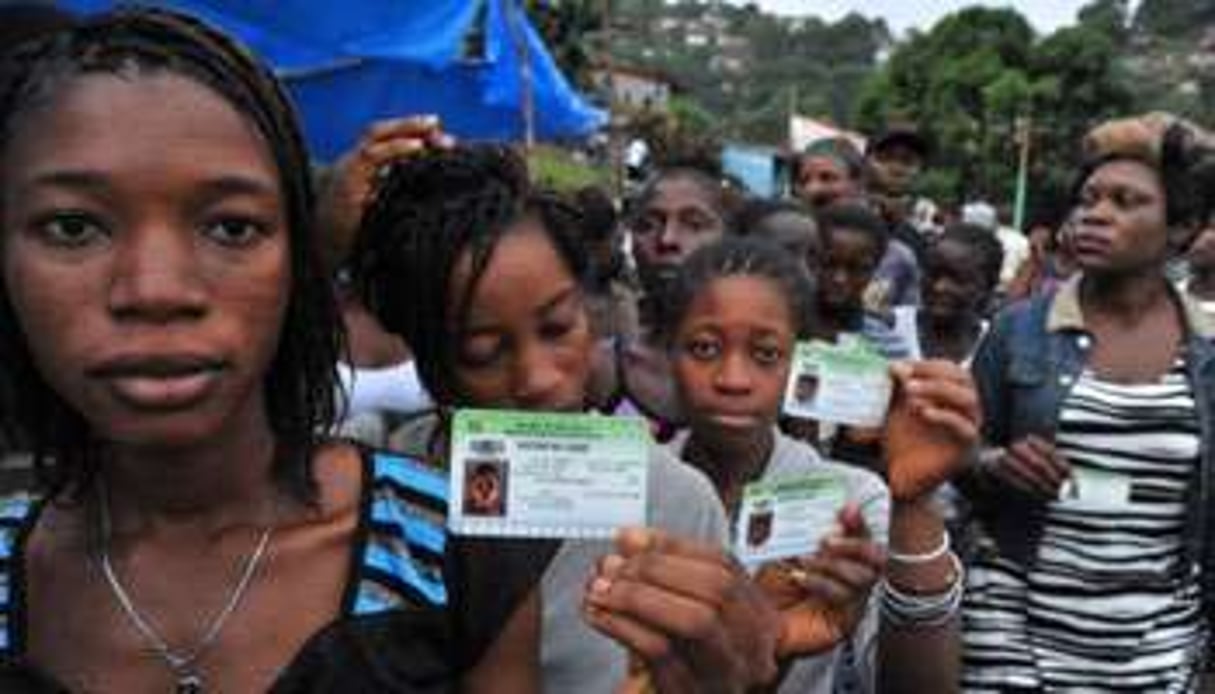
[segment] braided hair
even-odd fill
[[[70,89],[74,79],[94,74],[149,75],[168,73],[202,84],[230,104],[260,134],[277,167],[288,229],[291,276],[288,304],[276,352],[264,380],[268,419],[278,443],[273,476],[283,488],[301,500],[314,500],[316,491],[310,468],[311,455],[335,417],[335,365],[345,343],[332,293],[321,266],[313,230],[313,195],[306,149],[290,102],[271,72],[236,42],[193,18],[163,10],[143,8],[122,10],[81,21],[75,27],[24,45],[11,54],[0,75],[0,154],[59,89]],[[21,406],[4,418],[14,436],[32,449],[40,479],[51,493],[83,491],[96,471],[95,441],[82,415],[60,398],[38,373],[5,290],[0,287],[0,357],[5,365],[0,381]]]
[[[71,14],[52,5],[32,2],[0,3],[0,56],[26,41],[31,41],[39,37],[70,27],[74,21]]]
[[[774,282],[781,296],[786,298],[794,334],[800,339],[810,338],[815,322],[815,284],[802,262],[768,240],[756,237],[728,237],[697,249],[683,262],[667,296],[669,316],[672,321],[668,339],[674,335],[698,295],[714,280],[731,277],[751,277]]]
[[[402,337],[413,351],[421,380],[437,402],[447,405],[460,401],[454,375],[454,357],[464,336],[471,300],[499,242],[523,220],[534,220],[550,241],[572,276],[585,286],[589,265],[580,242],[582,220],[576,208],[555,194],[532,190],[525,162],[514,151],[502,146],[477,145],[432,152],[395,163],[388,169],[363,220],[351,261],[351,271],[367,306],[387,330]],[[467,256],[470,270],[463,286],[452,286],[457,264]]]

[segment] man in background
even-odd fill
[[[912,194],[913,185],[923,169],[930,152],[927,141],[912,127],[898,126],[887,129],[870,140],[866,149],[867,185],[870,201],[888,226],[891,241],[867,291],[865,301],[867,309],[878,315],[889,316],[896,307],[919,305],[920,259],[926,249],[926,241],[910,220],[914,202]]]

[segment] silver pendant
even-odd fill
[[[193,673],[181,674],[177,679],[174,689],[174,694],[202,694],[203,690],[203,686],[201,677]]]

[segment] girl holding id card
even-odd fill
[[[957,561],[942,542],[943,529],[928,497],[958,463],[977,433],[976,397],[964,370],[940,361],[896,366],[897,395],[884,429],[894,503],[881,479],[867,470],[822,460],[813,448],[779,433],[776,424],[797,338],[809,335],[813,286],[799,263],[775,246],[757,239],[728,239],[695,252],[682,267],[669,298],[674,329],[669,347],[676,380],[689,416],[690,431],[673,443],[683,458],[710,475],[727,510],[736,517],[739,556],[783,535],[781,513],[799,513],[799,523],[819,526],[818,541],[804,538],[800,552],[759,566],[755,580],[782,615],[779,646],[787,691],[832,691],[838,673],[848,672],[871,690],[880,656],[889,680],[916,683],[910,691],[944,691],[957,680],[951,619],[958,602],[961,577]],[[816,508],[797,510],[778,494],[750,507],[754,484],[825,474],[836,479],[844,493],[834,494],[823,483],[803,501]],[[899,601],[869,599],[870,588],[883,576],[886,543],[891,561],[882,585],[883,595],[909,589],[940,596],[935,614],[921,611],[911,620]],[[891,619],[879,620],[879,606],[884,606]]]

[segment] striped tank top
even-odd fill
[[[355,541],[359,549],[358,568],[346,586],[340,618],[363,617],[410,607],[445,607],[449,601],[443,573],[447,536],[445,528],[448,486],[446,475],[412,459],[364,449],[363,458],[365,486],[361,506],[359,528]],[[36,522],[43,502],[29,495],[14,495],[0,500],[0,658],[14,657],[24,651],[25,632],[21,565],[25,541]]]
[[[1033,565],[1026,568],[997,556],[991,543],[980,540],[981,551],[969,573],[963,620],[965,691],[1113,691],[1190,692],[1197,688],[1207,637],[1200,596],[1197,564],[1185,554],[1183,540],[1189,485],[1199,461],[1201,437],[1194,398],[1182,363],[1155,383],[1124,384],[1105,381],[1085,371],[1062,404],[1055,449],[1072,467],[1072,477],[1057,499],[1046,506],[1043,533]]]

